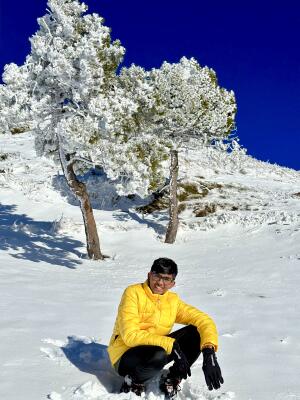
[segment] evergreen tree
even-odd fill
[[[140,88],[138,79],[135,93],[139,93],[139,103],[133,98],[116,73],[125,51],[119,41],[111,41],[109,28],[103,25],[103,19],[96,14],[85,14],[87,6],[76,0],[48,0],[48,14],[38,19],[39,29],[31,38],[31,53],[27,56],[24,66],[18,67],[13,64],[7,66],[4,76],[5,83],[0,90],[1,101],[9,105],[4,109],[8,112],[1,115],[6,123],[14,120],[16,114],[22,108],[27,111],[23,118],[30,126],[35,135],[35,144],[37,155],[50,157],[61,164],[63,172],[70,188],[79,200],[86,232],[88,256],[93,259],[102,259],[98,235],[91,205],[85,184],[77,179],[77,173],[86,171],[94,164],[101,165],[109,178],[115,180],[117,191],[121,194],[137,193],[143,196],[156,189],[163,180],[162,163],[167,157],[168,150],[164,142],[158,142],[151,133],[142,132],[137,117],[140,105],[151,106],[152,99],[149,95],[149,86],[146,81]],[[10,106],[18,98],[18,109]]]
[[[76,164],[79,158],[85,158],[90,159],[89,151],[97,143],[102,140],[108,140],[110,130],[114,127],[111,118],[111,108],[115,102],[119,103],[121,99],[118,93],[114,93],[114,83],[115,71],[122,59],[125,50],[118,41],[111,43],[109,29],[103,25],[103,19],[95,14],[84,14],[88,7],[75,0],[49,0],[48,4],[49,12],[43,17],[38,19],[39,29],[31,39],[31,53],[27,58],[26,63],[29,73],[29,80],[31,84],[32,110],[37,122],[35,131],[36,137],[36,150],[39,155],[51,156],[60,160],[61,165],[69,186],[79,200],[86,233],[88,257],[94,259],[102,259],[98,235],[92,209],[87,191],[84,183],[79,181],[76,176]]]
[[[33,129],[37,154],[48,156],[61,163],[62,169],[70,188],[79,200],[86,232],[88,256],[93,259],[102,259],[97,230],[90,201],[84,183],[79,181],[76,175],[76,168],[90,168],[90,163],[85,161],[92,161],[91,153],[95,148],[105,159],[105,145],[112,142],[112,133],[118,133],[121,119],[123,124],[134,105],[117,87],[115,72],[124,54],[124,49],[118,41],[111,42],[109,29],[103,25],[103,19],[95,14],[85,14],[87,7],[76,0],[48,0],[48,13],[43,17],[38,19],[39,29],[31,39],[31,52],[27,57],[24,65],[18,69],[12,65],[6,68],[11,71],[25,70],[26,74],[25,85],[19,90],[13,90],[12,95],[22,95],[22,106],[25,106],[34,120]],[[13,85],[6,79],[5,91]],[[114,111],[118,111],[115,119]],[[12,97],[9,92],[7,97]],[[14,75],[10,72],[9,77]]]
[[[170,244],[175,241],[178,225],[177,188],[178,162],[178,151],[183,143],[193,143],[193,147],[196,143],[209,144],[214,139],[223,140],[233,131],[236,108],[234,93],[218,86],[215,72],[207,67],[201,67],[196,60],[183,57],[179,63],[173,64],[164,62],[161,68],[147,71],[135,66],[122,70],[120,78],[127,90],[139,105],[139,112],[136,116],[139,125],[143,131],[155,136],[157,141],[164,143],[168,142],[171,157],[170,174],[170,218],[165,241]],[[142,96],[136,88],[142,88],[146,86],[146,96]],[[144,106],[145,98],[148,98],[148,107]]]
[[[171,152],[170,173],[170,202],[169,211],[170,217],[165,239],[165,243],[173,243],[176,238],[179,221],[178,216],[177,186],[178,164],[178,150],[184,142],[196,142],[209,143],[214,139],[223,139],[229,135],[234,127],[234,121],[236,110],[236,105],[233,91],[229,92],[218,86],[215,72],[207,67],[202,68],[195,59],[188,59],[183,57],[178,64],[170,64],[165,62],[160,69],[153,69],[149,75],[153,86],[156,109],[155,117],[156,131],[159,136],[170,136],[175,144]]]

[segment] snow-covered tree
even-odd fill
[[[2,77],[4,84],[0,85],[0,133],[12,132],[12,134],[21,133],[32,129],[33,123],[29,103],[30,105],[29,92],[27,89],[27,67],[23,66],[19,67],[13,63],[6,66]]]
[[[100,248],[98,235],[91,205],[84,183],[77,180],[76,173],[76,164],[79,158],[84,159],[90,159],[90,150],[102,141],[109,140],[109,134],[116,128],[114,124],[116,120],[112,116],[115,107],[125,114],[130,108],[131,103],[123,99],[119,92],[114,90],[115,72],[124,55],[124,49],[118,41],[111,42],[109,29],[103,25],[103,19],[95,14],[85,14],[88,6],[75,0],[48,0],[48,13],[43,17],[38,19],[39,29],[31,39],[31,54],[27,57],[28,79],[32,99],[31,106],[33,114],[37,123],[35,128],[37,153],[59,159],[65,176],[70,187],[80,202],[86,233],[88,254],[90,258],[97,259],[103,258]]]
[[[153,94],[156,102],[156,111],[154,119],[156,126],[155,130],[159,136],[170,136],[176,145],[171,152],[170,179],[170,204],[169,208],[170,218],[165,240],[166,243],[174,243],[176,236],[179,222],[178,217],[177,185],[178,165],[178,148],[186,141],[208,143],[214,139],[223,139],[231,133],[234,127],[236,108],[234,93],[218,86],[216,75],[214,71],[206,66],[202,68],[194,58],[190,59],[184,57],[176,64],[163,63],[161,69],[154,69],[149,73],[150,81],[154,90]]]
[[[83,216],[87,240],[88,257],[95,259],[102,259],[98,235],[92,209],[85,185],[77,179],[76,173],[78,169],[90,168],[90,163],[99,161],[103,165],[107,166],[108,172],[115,170],[110,164],[113,158],[112,149],[112,142],[123,144],[128,138],[128,134],[124,137],[124,131],[132,132],[130,119],[136,104],[126,96],[123,89],[118,86],[116,72],[125,52],[119,41],[111,41],[109,28],[103,25],[103,19],[96,14],[85,14],[87,6],[76,0],[48,0],[48,13],[43,17],[38,19],[39,29],[31,39],[31,51],[22,67],[11,65],[7,67],[7,73],[4,77],[5,85],[1,90],[3,102],[20,95],[20,102],[34,120],[32,127],[36,138],[35,142],[37,154],[48,156],[61,163],[64,174],[71,189],[79,200]],[[21,82],[20,77],[24,77],[24,85],[18,89],[16,82]],[[16,112],[8,103],[11,117]],[[8,115],[4,115],[5,122],[9,120]],[[122,165],[122,171],[127,170]]]
[[[126,88],[139,105],[139,112],[136,117],[142,130],[155,135],[158,141],[169,140],[171,152],[170,181],[170,222],[167,230],[166,243],[173,243],[176,237],[178,222],[177,197],[178,150],[183,143],[190,142],[194,144],[198,142],[207,143],[214,139],[223,139],[230,134],[234,127],[236,108],[234,93],[218,86],[216,75],[214,71],[207,67],[201,67],[194,58],[190,59],[183,57],[179,63],[172,64],[164,62],[161,68],[147,71],[135,66],[122,70],[120,78]],[[147,102],[151,106],[145,107],[144,102],[145,97],[139,93],[147,86],[147,96],[151,99]],[[141,88],[140,92],[137,88]]]
[[[178,144],[187,140],[200,138],[204,143],[215,138],[223,138],[229,134],[234,127],[234,123],[236,108],[234,93],[223,88],[218,85],[216,74],[213,70],[207,67],[201,67],[197,61],[193,58],[189,59],[183,57],[179,63],[171,64],[164,62],[160,69],[152,69],[149,74],[149,80],[153,88],[153,93],[156,103],[156,113],[155,117],[156,129],[163,134],[172,135]]]
[[[109,178],[116,180],[119,194],[137,193],[144,196],[163,182],[161,170],[168,153],[167,141],[156,141],[150,133],[143,134],[137,117],[140,105],[151,108],[153,100],[149,94],[149,86],[146,82],[134,92],[139,93],[139,102],[132,98],[131,94],[121,82],[116,72],[125,52],[119,41],[111,42],[109,29],[103,25],[103,19],[95,14],[85,14],[87,7],[76,0],[48,0],[48,13],[43,17],[38,19],[39,29],[31,39],[31,51],[22,67],[11,65],[6,67],[13,79],[7,80],[6,87],[14,82],[13,72],[17,82],[21,71],[25,71],[23,87],[17,87],[7,97],[20,96],[21,104],[33,119],[32,128],[35,135],[36,154],[50,157],[60,163],[69,186],[80,202],[86,231],[88,256],[92,259],[103,258],[100,248],[98,235],[89,198],[84,183],[79,181],[76,174],[90,168],[92,163],[102,166]],[[9,106],[10,115],[5,115],[5,120],[13,119],[16,110]]]
[[[177,185],[178,165],[178,149],[182,143],[189,141],[207,143],[214,139],[223,139],[231,133],[234,127],[236,108],[234,93],[218,86],[216,75],[214,71],[207,67],[201,67],[196,60],[183,57],[178,64],[170,64],[165,62],[160,69],[153,69],[150,74],[150,79],[153,84],[157,112],[155,118],[158,134],[171,136],[176,146],[171,152],[170,179],[170,204],[169,208],[170,218],[165,240],[166,243],[174,243],[176,236],[179,222],[178,217]]]

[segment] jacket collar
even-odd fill
[[[148,283],[148,280],[146,280],[142,285],[144,290],[146,294],[152,301],[157,302],[158,300],[162,301],[166,299],[168,295],[168,291],[165,293],[161,295],[162,294],[154,294],[151,290]]]

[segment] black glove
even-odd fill
[[[209,390],[218,389],[220,388],[221,384],[225,383],[224,382],[221,372],[221,370],[217,361],[217,356],[216,358],[215,352],[213,348],[205,348],[202,350],[203,356],[203,366],[202,368],[205,376],[205,380]]]
[[[171,353],[173,360],[174,358],[174,363],[173,367],[171,367],[175,374],[175,370],[179,378],[183,379],[187,379],[187,376],[191,376],[190,366],[185,355],[182,351],[178,343],[178,342],[175,341],[173,345],[172,353]]]

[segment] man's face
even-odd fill
[[[154,294],[159,294],[161,295],[165,293],[171,288],[175,285],[174,275],[170,274],[162,274],[154,272],[149,272],[148,275],[149,286],[151,290]]]

